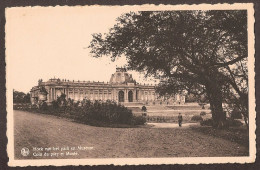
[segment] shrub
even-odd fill
[[[191,120],[194,121],[198,122],[199,121],[203,121],[203,118],[199,115],[195,115],[193,116],[192,116]]]
[[[93,122],[102,122],[105,124],[126,124],[130,125],[132,122],[133,116],[132,111],[125,107],[121,105],[117,105],[116,103],[110,101],[108,102],[95,101],[94,103],[92,102],[86,102],[83,107],[78,109],[78,111],[74,113],[77,114],[77,119],[86,123]]]
[[[146,122],[146,118],[142,116],[133,116],[132,119],[132,124],[135,125],[144,125]]]
[[[16,110],[20,109],[19,108],[19,105],[15,104],[17,105],[13,105],[13,109]]]
[[[47,110],[48,108],[48,106],[46,102],[44,102],[40,105],[40,109],[43,110]]]
[[[231,113],[231,118],[234,119],[242,119],[242,115],[240,111],[238,109],[234,109]]]
[[[239,121],[240,120],[236,120],[228,118],[227,118],[227,124],[231,127],[238,127],[243,125],[244,124]]]
[[[79,107],[80,103],[80,101],[75,101],[77,102],[73,102],[73,107],[76,107],[74,108]]]
[[[33,109],[37,109],[38,108],[36,104],[34,104],[30,107]]]
[[[205,116],[206,114],[206,112],[202,111],[200,114],[200,116]]]
[[[213,124],[213,120],[211,119],[207,119],[200,122],[201,127],[202,126],[212,126]]]
[[[108,101],[104,102],[100,101],[95,101],[93,102],[89,100],[84,100],[79,107],[79,102],[68,102],[68,106],[59,106],[57,101],[52,101],[52,106],[48,107],[47,103],[42,103],[39,108],[35,104],[35,106],[23,108],[17,105],[14,105],[14,109],[26,109],[32,112],[38,112],[46,114],[50,114],[58,116],[71,118],[82,123],[88,124],[96,126],[107,126],[111,127],[111,125],[143,125],[146,121],[145,117],[137,116],[139,117],[133,115],[132,111],[122,105],[116,103],[112,101]]]
[[[227,127],[238,127],[243,125],[240,121],[228,118],[227,118],[225,123]],[[213,121],[212,119],[209,119],[201,121],[201,126],[213,126]]]
[[[55,100],[53,101],[52,102],[52,108],[54,109],[58,109],[59,107],[59,105],[57,101]]]

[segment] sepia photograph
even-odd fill
[[[167,164],[232,163],[251,163],[255,161],[256,153],[255,91],[254,52],[254,11],[252,2],[243,4],[162,5],[118,6],[86,6],[12,7],[5,9],[6,23],[5,29],[6,51],[7,127],[9,166],[74,165],[97,165],[112,164],[116,165]]]

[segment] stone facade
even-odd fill
[[[176,103],[180,104],[185,102],[185,96],[180,95],[178,94],[174,96],[170,97],[160,97],[155,91],[155,86],[147,84],[139,84],[133,79],[131,74],[127,73],[124,68],[117,68],[115,73],[111,77],[110,82],[103,82],[77,81],[62,80],[54,78],[44,82],[41,80],[39,80],[38,85],[32,88],[30,92],[31,96],[31,100],[32,104],[36,104],[43,101],[50,103],[58,98],[61,94],[65,94],[67,99],[72,99],[75,101],[82,101],[83,99],[96,100],[101,100],[103,101],[110,100],[122,103],[129,103],[133,102],[144,103],[149,104],[147,103],[160,104],[164,103],[171,104]]]

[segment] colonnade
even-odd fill
[[[70,98],[76,100],[82,100],[85,98],[92,100],[113,100],[118,101],[119,99],[119,93],[121,90],[124,94],[124,102],[129,102],[129,97],[131,98],[128,94],[132,93],[132,99],[130,102],[145,101],[150,101],[155,100],[157,99],[157,95],[154,90],[155,89],[148,89],[142,90],[144,89],[128,88],[77,88],[71,88],[49,87],[48,90],[47,100],[48,102],[52,102],[53,100],[57,100],[57,97],[62,94],[62,93],[66,95],[66,99]]]

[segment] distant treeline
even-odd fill
[[[28,93],[21,92],[14,90],[13,91],[13,103],[30,103],[30,94]]]

